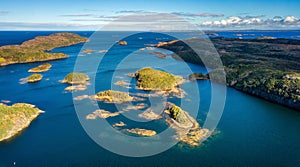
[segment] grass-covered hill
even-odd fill
[[[26,41],[19,45],[9,45],[0,47],[0,66],[11,64],[22,63],[35,62],[67,58],[67,55],[60,53],[49,53],[46,51],[50,51],[55,48],[61,47],[68,46],[88,41],[88,39],[73,33],[56,33],[48,36],[39,36],[31,40]]]

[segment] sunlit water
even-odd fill
[[[142,158],[132,158],[118,155],[110,152],[97,145],[84,131],[79,121],[73,105],[72,94],[63,90],[68,85],[57,82],[65,77],[64,76],[73,71],[75,61],[83,45],[79,44],[74,46],[54,49],[53,52],[62,52],[68,55],[69,59],[51,61],[52,69],[43,73],[44,79],[38,83],[28,84],[20,84],[20,79],[30,75],[27,70],[43,63],[35,63],[11,65],[0,68],[0,100],[9,100],[13,103],[20,102],[32,103],[46,112],[42,114],[25,130],[17,136],[8,141],[0,143],[0,166],[13,166],[14,162],[19,166],[130,166],[161,166],[165,165],[172,166],[231,166],[235,165],[284,166],[300,166],[300,113],[295,111],[237,91],[228,87],[225,109],[217,129],[217,133],[203,143],[200,147],[192,148],[182,144],[178,144],[167,151],[153,156]],[[125,73],[133,72],[143,66],[156,64],[156,68],[168,69],[175,74],[187,77],[188,73],[182,72],[183,62],[175,60],[170,57],[163,59],[158,58],[146,51],[142,52],[137,51],[128,56],[128,60],[115,77],[123,77],[126,81]],[[104,61],[104,65],[98,70],[95,85],[96,91],[110,89],[112,76],[114,72],[113,62],[126,56],[123,49],[116,49],[109,53]],[[54,32],[0,32],[0,45],[13,44],[18,44],[39,35],[47,35]],[[201,125],[205,119],[210,103],[211,94],[209,81],[196,81],[200,91],[200,107],[197,119]],[[130,39],[136,44],[127,50],[137,50],[147,44],[156,43],[160,40],[171,40],[166,38],[162,39],[156,36],[144,34],[143,39]],[[270,35],[292,38],[300,34],[296,32],[277,32]],[[205,72],[205,68],[189,63],[190,68],[195,72]],[[103,32],[107,38],[118,35],[122,32]],[[103,53],[96,52],[82,57],[88,60],[90,56],[103,56]],[[123,117],[116,117],[108,119],[111,123],[120,121]],[[115,109],[108,104],[98,103],[106,109]],[[220,32],[230,37],[234,36],[235,32]],[[92,32],[75,32],[84,36],[89,36]],[[166,124],[162,124],[155,129],[159,130],[165,128]],[[188,91],[190,82],[182,86]],[[135,127],[136,123],[132,121],[128,127]],[[264,34],[264,32],[249,32],[253,34]],[[176,103],[178,99],[174,98],[169,101]],[[90,76],[91,72],[82,70]],[[192,37],[193,33],[186,36]],[[102,49],[101,45],[96,48]],[[147,127],[147,123],[142,126]]]

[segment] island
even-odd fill
[[[112,113],[108,111],[100,109],[101,110],[97,110],[92,113],[87,115],[86,118],[87,119],[96,119],[98,117],[106,119],[106,118],[110,117],[114,117],[119,115],[121,113],[119,112],[114,112]]]
[[[87,84],[87,82],[89,79],[88,75],[84,74],[85,73],[76,72],[72,72],[70,73],[61,81],[62,83],[77,84]]]
[[[211,135],[211,131],[207,129],[199,127],[198,123],[194,118],[189,115],[189,113],[183,110],[178,106],[172,103],[168,102],[166,105],[166,108],[163,115],[165,119],[165,120],[170,127],[176,130],[176,135],[173,137],[178,140],[191,146],[199,146],[201,143],[203,141]]]
[[[199,80],[208,80],[209,79],[209,75],[208,74],[198,73],[194,73],[190,74],[188,78],[190,78],[188,79],[192,81]]]
[[[171,91],[176,91],[178,86],[181,85],[184,81],[184,79],[180,76],[173,75],[167,72],[162,71],[147,67],[140,70],[135,73],[135,76],[137,80],[137,85],[138,89],[147,90],[153,90],[166,91],[173,92]]]
[[[88,42],[88,39],[73,33],[57,33],[46,36],[39,36],[33,39],[24,42],[20,45],[8,45],[0,47],[0,66],[3,66],[11,64],[22,63],[38,62],[45,61],[67,58],[67,55],[60,53],[50,53],[51,49],[62,47],[69,46],[85,42]]]
[[[135,128],[131,129],[125,129],[125,131],[130,133],[135,134],[140,136],[149,137],[156,135],[156,132],[152,130],[145,129],[139,128]]]
[[[300,55],[300,40],[288,39],[259,38],[253,39],[241,39],[217,37],[210,39],[219,54],[225,68],[227,85],[241,91],[267,100],[276,103],[295,109],[300,111]],[[204,48],[211,48],[207,41],[195,38],[193,39],[188,39],[184,41],[176,40],[157,44],[156,47],[166,49],[174,52],[173,58],[200,65],[204,65],[201,59],[197,55],[187,44],[191,44],[199,47],[199,52],[205,57],[209,57],[211,61],[206,63],[210,68],[216,70],[210,71],[211,74],[218,71],[218,67],[214,65],[218,58],[212,50]]]
[[[30,83],[37,82],[41,80],[42,80],[43,76],[40,74],[34,74],[30,75],[30,76],[26,78],[26,82]]]
[[[93,50],[91,49],[84,49],[83,52],[85,54],[90,54],[96,51]]]
[[[122,127],[127,125],[123,122],[121,121],[118,123],[116,123],[112,126],[115,127]]]
[[[119,40],[118,45],[127,45],[127,42],[125,41],[120,41]]]
[[[147,109],[147,110],[140,114],[138,116],[147,120],[154,120],[161,119],[162,117],[161,115],[156,113],[150,108]]]
[[[134,100],[134,97],[130,96],[128,93],[112,90],[105,90],[107,91],[103,91],[96,94],[93,98],[94,99],[101,101],[103,101],[107,103],[119,103],[130,102]]]
[[[0,103],[0,141],[6,140],[14,136],[24,129],[29,126],[32,121],[41,113],[43,113],[44,112],[34,106],[35,105],[24,103],[16,103],[11,106],[5,105],[7,104]]]
[[[44,72],[49,70],[52,66],[51,64],[47,63],[40,65],[37,67],[29,69],[28,72]]]

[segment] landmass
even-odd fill
[[[90,49],[84,49],[83,52],[85,54],[90,54],[94,52],[94,50]]]
[[[166,108],[163,115],[165,119],[165,120],[170,127],[176,130],[176,134],[175,139],[176,139],[191,146],[199,146],[203,140],[207,138],[211,135],[211,131],[207,129],[199,127],[199,126],[198,122],[185,111],[183,110],[179,107],[172,103],[166,103]]]
[[[125,41],[120,41],[119,40],[118,45],[127,45],[127,42]]]
[[[85,73],[76,72],[72,72],[68,74],[64,79],[65,80],[60,81],[63,83],[76,84],[87,84],[87,82],[89,79],[88,75],[84,74]]]
[[[139,128],[135,128],[131,129],[125,129],[126,133],[127,132],[141,136],[145,136],[148,137],[156,135],[156,132],[152,130],[145,129]]]
[[[64,90],[71,91],[79,91],[86,90],[87,89],[86,85],[71,85],[73,86],[69,86],[64,89]]]
[[[127,125],[123,122],[121,121],[118,123],[116,123],[112,126],[115,127],[122,127]]]
[[[39,66],[28,70],[28,72],[44,72],[49,70],[52,66],[51,64],[47,63],[40,65]]]
[[[108,52],[108,50],[99,50],[99,53],[104,53]]]
[[[5,105],[7,104],[0,103],[0,141],[2,141],[10,138],[14,136],[24,129],[29,126],[32,121],[41,113],[43,113],[44,112],[37,108],[33,105],[24,103],[18,103],[14,104],[11,106]]]
[[[138,116],[147,120],[154,120],[161,119],[162,117],[161,115],[156,113],[150,108],[147,109],[147,110],[140,114]]]
[[[42,80],[43,76],[40,74],[34,74],[30,75],[28,78],[27,76],[26,82],[30,83],[37,82],[41,80]]]
[[[188,78],[190,78],[188,79],[192,81],[197,80],[208,80],[209,79],[209,75],[208,74],[198,73],[194,73],[190,74]]]
[[[97,110],[92,113],[87,115],[86,118],[87,119],[96,119],[98,117],[106,119],[106,118],[110,117],[114,117],[119,115],[120,113],[121,112],[116,112],[112,113],[108,111],[100,109],[101,110]]]
[[[217,37],[209,39],[214,45],[225,67],[227,85],[241,91],[267,100],[276,103],[298,110],[300,110],[300,57],[300,41],[292,39],[279,39],[268,38],[246,39],[222,38]],[[196,46],[200,46],[198,48],[204,57],[208,57],[211,61],[206,64],[213,69],[217,68],[214,62],[218,61],[211,48],[207,41],[200,39],[188,39],[184,41],[175,40],[168,42],[163,42],[156,45],[157,47],[169,50],[174,52],[173,58],[196,64],[203,65],[204,64],[194,51],[186,43]]]
[[[52,49],[62,47],[74,45],[80,43],[86,42],[89,40],[86,38],[73,33],[56,33],[46,36],[39,36],[31,40],[26,41],[19,45],[8,45],[0,47],[0,66],[3,66],[11,64],[22,63],[38,62],[45,61],[67,58],[67,55],[60,53],[49,53]]]
[[[129,87],[130,84],[129,83],[122,80],[116,82],[113,84],[120,86]]]
[[[169,91],[175,91],[179,85],[181,85],[184,81],[184,79],[180,76],[173,75],[169,73],[163,71],[157,70],[150,68],[143,68],[135,73],[135,76],[137,80],[137,86],[139,89],[146,90],[150,90]]]
[[[130,96],[128,93],[112,90],[106,90],[108,91],[104,91],[97,93],[94,97],[94,99],[102,101],[109,103],[117,103],[130,102],[134,100],[134,97]]]
[[[148,54],[152,54],[157,56],[156,57],[164,59],[169,55],[164,54],[160,52],[151,52]]]

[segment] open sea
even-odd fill
[[[182,68],[188,67],[192,72],[207,72],[206,68],[176,60],[169,56],[164,59],[158,58],[149,52],[156,51],[168,54],[168,51],[150,48],[143,51],[138,50],[152,44],[175,39],[171,36],[155,33],[140,33],[127,37],[128,46],[114,45],[108,53],[100,53],[99,50],[106,49],[110,42],[115,40],[124,35],[130,34],[134,32],[98,32],[100,39],[97,45],[79,44],[67,47],[57,48],[50,52],[61,52],[67,54],[69,58],[60,60],[50,61],[52,67],[49,71],[42,73],[44,79],[39,82],[30,84],[20,84],[20,79],[25,78],[31,74],[26,71],[45,62],[11,65],[0,67],[0,100],[9,100],[11,104],[19,102],[32,103],[45,112],[32,122],[29,127],[10,140],[0,143],[0,167],[18,166],[22,167],[27,166],[33,167],[38,166],[146,166],[288,166],[293,167],[300,166],[300,112],[248,95],[228,87],[224,110],[222,116],[214,134],[198,147],[192,147],[179,143],[167,150],[158,154],[146,157],[131,157],[115,154],[100,146],[91,138],[84,129],[79,118],[74,106],[72,93],[64,90],[67,85],[59,82],[69,73],[73,71],[77,58],[87,62],[87,67],[78,70],[89,75],[95,82],[87,87],[94,87],[96,92],[110,89],[111,82],[120,79],[128,81],[133,88],[136,82],[131,80],[125,74],[132,73],[141,68],[147,66],[159,69],[168,69],[171,73],[187,77],[190,73]],[[196,103],[200,105],[197,111],[197,120],[202,126],[207,115],[211,100],[210,81],[197,81],[185,83],[182,87],[187,93],[191,87],[196,86],[200,92],[199,99]],[[219,36],[235,38],[253,38],[265,36],[284,38],[300,39],[300,31],[224,31],[216,32]],[[38,36],[51,34],[56,32],[44,31],[0,31],[0,46],[14,44],[18,44]],[[166,124],[159,122],[154,128],[151,124],[128,120],[128,128],[141,127],[152,128],[159,132],[166,128]],[[200,35],[192,32],[178,32],[174,34],[182,39],[196,37]],[[110,123],[115,123],[128,118],[137,119],[134,115],[127,114],[125,119],[123,115],[107,119]],[[102,61],[96,71],[88,71],[89,63],[93,65],[93,58],[102,58]],[[98,102],[100,107],[109,110],[117,110],[113,105]],[[94,33],[89,31],[73,31],[82,36],[89,37]],[[91,54],[84,54],[80,51],[83,47],[96,50]],[[175,97],[168,97],[171,102],[178,104],[180,100]],[[78,101],[76,105],[85,105],[86,100]],[[130,93],[142,93],[142,91],[131,89]],[[87,109],[84,114],[94,112]],[[88,89],[81,94],[89,94]],[[116,70],[117,63],[120,64]]]

